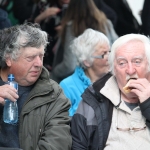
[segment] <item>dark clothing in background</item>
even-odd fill
[[[13,0],[14,2],[13,8],[14,16],[18,19],[20,24],[21,24],[27,19],[31,16],[33,7],[34,6],[34,2],[31,0]]]
[[[18,19],[14,16],[13,6],[14,8],[14,0],[1,0],[0,3],[0,8],[1,8],[7,12],[9,20],[10,20],[12,26],[15,25],[19,24],[19,23]],[[22,10],[21,15],[24,13]]]
[[[117,22],[115,28],[116,31],[119,36],[120,36],[131,33],[140,33],[140,26],[139,24],[133,15],[131,10],[126,0],[104,0],[106,3],[108,5],[116,12],[117,16]]]
[[[111,20],[112,23],[115,28],[117,21],[117,15],[115,11],[108,5],[102,0],[94,0],[95,4],[98,8],[99,10],[103,11],[108,19]]]
[[[29,19],[29,22],[34,22],[34,19],[42,12],[48,7],[56,7],[61,9],[61,11],[54,16],[47,18],[40,23],[42,30],[43,30],[47,32],[49,36],[49,46],[48,44],[44,59],[44,66],[50,71],[51,71],[52,63],[53,65],[54,55],[53,48],[55,45],[58,39],[57,35],[57,31],[54,29],[59,25],[60,25],[62,18],[66,9],[66,7],[61,7],[56,1],[54,5],[52,5],[48,2],[47,1],[43,2],[44,1],[39,1],[36,6],[35,11],[34,11]]]
[[[150,0],[145,0],[144,3],[141,17],[142,23],[142,33],[147,36],[150,36]]]
[[[2,29],[7,28],[11,26],[11,23],[9,19],[8,20],[8,15],[6,11],[0,8],[0,29]]]

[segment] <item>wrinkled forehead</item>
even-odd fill
[[[145,47],[143,43],[140,41],[130,41],[126,43],[117,48],[115,55],[115,58],[121,57],[125,57],[129,58],[132,57],[130,58],[135,57],[145,57],[146,55],[145,51]]]

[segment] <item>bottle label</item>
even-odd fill
[[[9,82],[9,86],[10,85],[13,87],[17,90],[18,90],[18,84],[15,82]]]

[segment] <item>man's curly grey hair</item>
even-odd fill
[[[0,67],[3,68],[7,67],[6,62],[6,60],[8,57],[12,59],[12,60],[16,60],[21,52],[20,50],[21,48],[32,47],[39,48],[42,46],[44,46],[44,50],[45,49],[48,43],[48,36],[46,32],[41,30],[39,25],[37,24],[25,23],[25,24],[13,26],[9,28],[6,28],[0,31]]]

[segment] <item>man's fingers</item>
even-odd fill
[[[5,103],[4,98],[0,97],[0,104],[4,105]]]
[[[12,101],[17,101],[15,100],[19,98],[19,97],[17,93],[17,90],[9,85],[2,85],[4,86],[0,86],[0,96],[3,100],[4,99],[8,99]],[[2,99],[2,104],[3,102],[3,101]]]

